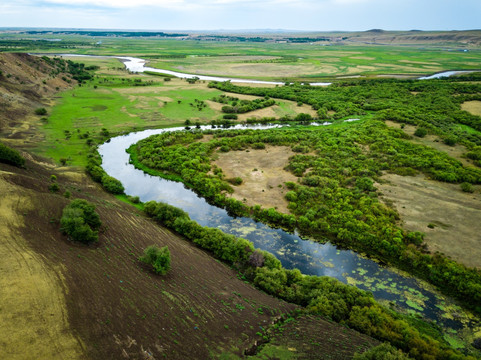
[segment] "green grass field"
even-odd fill
[[[88,58],[85,64],[99,66],[94,80],[61,94],[54,107],[50,110],[47,121],[42,124],[42,130],[46,139],[36,147],[36,152],[59,161],[63,158],[68,160],[68,164],[84,166],[89,148],[88,142],[101,143],[107,138],[101,134],[104,127],[112,135],[130,131],[151,128],[181,126],[188,120],[205,124],[222,117],[222,112],[209,106],[204,102],[222,93],[216,89],[208,88],[206,82],[191,84],[181,78],[163,82],[162,77],[139,74],[129,74],[117,59]],[[294,116],[303,110],[294,103],[280,100],[275,112],[278,117],[289,115]],[[202,102],[206,105],[200,108],[195,105]]]
[[[400,75],[417,76],[426,75],[446,70],[460,70],[481,69],[480,48],[471,44],[468,51],[463,51],[463,42],[439,43],[385,44],[362,44],[361,40],[353,42],[285,43],[180,40],[153,38],[92,37],[77,35],[54,34],[56,38],[62,39],[68,46],[63,47],[60,40],[57,48],[50,43],[48,49],[35,42],[28,45],[10,48],[6,51],[65,53],[119,56],[119,55],[145,57],[153,67],[209,75],[240,76],[250,78],[283,80],[290,79],[329,79],[341,76],[353,76]],[[21,34],[2,33],[3,38],[14,40],[23,39]],[[49,39],[52,35],[30,35],[29,39]]]

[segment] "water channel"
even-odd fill
[[[205,81],[230,81],[234,83],[267,84],[265,85],[284,85],[284,82],[269,81],[249,79],[236,78],[213,76],[207,75],[191,74],[145,66],[147,60],[134,57],[111,56],[72,54],[56,54],[57,56],[68,57],[87,57],[110,58],[115,58],[121,61],[129,71],[137,73],[146,72],[152,72],[174,76],[180,78],[190,79],[195,78]],[[451,76],[475,72],[475,70],[453,70],[449,71],[445,71],[426,76],[419,77],[418,80],[423,80],[438,79]],[[327,86],[333,84],[329,82],[312,82],[308,85],[315,86]]]
[[[335,277],[341,281],[372,292],[375,298],[389,306],[418,315],[433,321],[446,328],[458,330],[479,328],[481,324],[469,313],[464,311],[451,300],[443,296],[427,283],[393,269],[384,267],[369,259],[365,258],[350,250],[342,250],[328,242],[324,244],[300,238],[297,234],[292,234],[243,217],[236,218],[229,216],[225,210],[211,205],[182,184],[146,174],[129,163],[129,156],[125,151],[129,146],[148,136],[173,131],[183,131],[184,127],[164,129],[147,130],[113,138],[99,147],[99,152],[102,157],[102,166],[108,174],[120,180],[124,186],[126,194],[139,197],[144,202],[152,200],[165,202],[186,211],[192,219],[202,225],[221,229],[227,233],[245,238],[253,242],[255,247],[271,252],[280,260],[285,268],[297,268],[304,274]],[[281,125],[242,126],[238,125],[231,128],[253,128],[261,130]],[[203,129],[212,128],[203,125]]]
[[[211,205],[181,184],[146,174],[129,163],[129,156],[125,151],[129,146],[148,136],[170,131],[183,131],[184,127],[164,129],[147,130],[113,138],[98,148],[103,160],[102,166],[108,174],[120,180],[124,186],[126,194],[140,197],[141,201],[145,202],[150,200],[161,201],[182,209],[201,225],[218,228],[228,233],[245,238],[253,242],[255,247],[271,252],[280,260],[285,268],[297,268],[304,274],[335,277],[341,281],[371,292],[377,300],[390,306],[435,322],[445,328],[460,332],[471,332],[481,330],[481,322],[454,302],[440,294],[430,284],[393,269],[384,267],[350,250],[342,250],[328,242],[323,244],[300,238],[297,234],[291,234],[279,229],[274,229],[248,218],[233,218],[223,209]],[[219,77],[182,73],[173,71],[146,67],[144,59],[113,56],[124,63],[128,70],[134,72],[152,71],[184,78],[196,77],[200,80],[282,85],[285,83],[257,80]],[[431,75],[436,78],[453,75],[460,72],[450,72]],[[275,127],[271,125],[254,126],[259,130]],[[310,83],[314,86],[327,86],[331,83]],[[62,54],[59,56],[90,56],[84,55]],[[424,76],[420,80],[433,78]],[[330,125],[326,123],[319,125]]]

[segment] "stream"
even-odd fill
[[[147,60],[134,57],[110,56],[93,55],[71,54],[55,54],[56,56],[69,57],[87,57],[110,58],[115,58],[120,60],[130,72],[140,73],[147,71],[174,76],[178,78],[184,78],[189,79],[196,78],[205,81],[220,81],[218,82],[229,81],[236,83],[265,84],[268,85],[285,85],[285,82],[268,81],[249,79],[223,77],[204,75],[192,74],[150,67],[145,66]],[[419,77],[418,80],[425,80],[436,79],[461,74],[475,72],[474,70],[458,70],[454,71],[445,71],[426,76]],[[309,86],[328,86],[333,83],[328,82],[310,82]]]
[[[371,292],[378,301],[399,310],[421,316],[455,332],[470,331],[481,328],[481,323],[470,313],[464,310],[453,301],[442,295],[427,283],[394,269],[385,267],[350,250],[342,250],[328,242],[324,244],[300,238],[296,233],[292,234],[266,225],[244,217],[231,217],[226,210],[211,205],[181,183],[167,180],[146,174],[129,163],[129,154],[124,151],[131,145],[151,135],[174,131],[184,131],[183,127],[175,128],[147,130],[116,137],[98,147],[102,158],[102,166],[107,173],[121,181],[128,195],[137,196],[144,202],[152,200],[164,202],[182,209],[194,220],[203,226],[217,228],[227,233],[242,237],[254,243],[255,247],[269,252],[275,255],[286,269],[298,268],[303,274],[334,277],[341,281]],[[262,130],[282,125],[235,125],[231,129],[249,128]],[[211,129],[211,126],[202,126],[201,129]],[[318,125],[330,125],[327,123]]]
[[[340,249],[328,242],[323,244],[301,238],[296,234],[291,234],[244,217],[233,218],[223,209],[211,205],[182,184],[146,174],[129,163],[129,155],[124,151],[131,145],[149,136],[170,131],[183,131],[184,127],[164,129],[147,130],[113,138],[99,147],[103,162],[102,166],[107,173],[121,181],[128,195],[137,196],[144,202],[152,200],[164,202],[186,211],[192,219],[204,226],[218,228],[227,233],[248,239],[256,247],[274,254],[286,269],[298,268],[303,274],[334,277],[343,282],[371,292],[378,301],[397,310],[413,314],[434,322],[445,328],[445,334],[469,334],[481,330],[481,321],[468,311],[464,310],[452,300],[442,295],[428,283],[394,269],[385,267],[352,251]],[[144,59],[130,57],[108,56],[98,56],[116,58],[123,62],[128,70],[134,72],[150,71],[185,78],[197,78],[208,81],[228,81],[242,83],[284,85],[279,82],[188,74],[168,70],[146,67]],[[460,73],[452,71],[419,78],[421,80],[454,75]],[[231,128],[255,128],[260,130],[280,126],[274,125],[243,126],[239,125]],[[331,83],[309,83],[313,86],[327,86]],[[60,56],[90,56],[88,55],[57,54]],[[317,125],[330,125],[326,123]],[[206,129],[211,127],[201,126]]]

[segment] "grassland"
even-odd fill
[[[95,65],[100,67],[94,80],[64,92],[56,100],[56,106],[52,108],[47,119],[39,124],[47,141],[38,142],[33,151],[59,161],[61,158],[68,159],[69,165],[86,165],[87,143],[104,141],[105,137],[101,134],[104,127],[109,133],[114,134],[149,128],[180,126],[188,119],[193,123],[207,124],[212,120],[222,118],[222,112],[219,106],[209,100],[223,92],[208,87],[204,81],[191,84],[181,79],[163,80],[157,76],[138,74],[129,74],[118,60],[98,58],[81,59],[88,65]],[[300,106],[289,100],[281,100],[271,109],[263,109],[240,115],[240,121],[252,117],[274,116],[279,117],[286,115],[294,116],[302,112],[314,114],[313,110],[306,105]],[[196,105],[196,101],[203,102],[207,105],[200,110]]]
[[[161,68],[199,74],[233,76],[271,80],[320,80],[346,76],[355,76],[400,75],[414,77],[447,70],[464,69],[480,69],[480,32],[473,31],[464,33],[456,32],[444,34],[436,33],[364,33],[328,34],[335,40],[329,42],[295,43],[260,42],[206,41],[192,40],[196,37],[189,37],[185,40],[146,38],[99,37],[94,39],[88,36],[55,34],[55,37],[67,42],[79,43],[68,48],[62,48],[62,41],[58,42],[59,48],[42,48],[40,43],[31,43],[25,48],[8,48],[7,51],[18,51],[87,54],[98,55],[131,55],[149,59],[151,66]],[[3,38],[15,40],[24,38],[21,34],[3,33]],[[52,35],[29,35],[27,39],[47,39],[53,36]],[[399,42],[395,37],[407,39]],[[315,36],[320,34],[309,34]]]
[[[261,47],[248,49],[242,48],[232,53],[221,53],[193,54],[181,59],[151,59],[150,66],[191,73],[202,74],[284,80],[288,78],[317,79],[357,75],[370,76],[391,74],[417,76],[439,72],[448,69],[479,69],[480,65],[477,50],[465,53],[434,49],[418,49],[399,47],[340,45],[324,47],[313,45],[285,44],[270,48],[265,45]],[[273,58],[280,59],[290,56],[294,60],[280,63],[266,61]],[[248,52],[253,55],[247,57]]]

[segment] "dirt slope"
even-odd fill
[[[4,336],[0,341],[8,345],[6,355],[20,359],[25,357],[27,349],[45,349],[45,358],[140,359],[155,359],[165,357],[171,359],[204,359],[216,357],[223,353],[241,355],[261,338],[260,334],[283,314],[291,312],[296,306],[286,303],[261,292],[243,281],[236,272],[185,240],[145,218],[137,210],[105,193],[87,178],[68,169],[55,170],[28,160],[26,169],[18,169],[0,163],[2,194],[8,194],[8,201],[2,201],[2,229],[9,239],[0,242],[0,251],[10,260],[2,262],[3,274],[2,285],[9,291],[2,293],[2,303],[8,304],[4,299],[22,299],[3,306],[0,316]],[[63,207],[70,201],[60,194],[69,189],[73,198],[84,198],[94,203],[103,223],[98,246],[85,246],[70,242],[59,230],[59,220]],[[137,260],[143,249],[152,244],[169,247],[172,258],[172,269],[167,276],[157,276]],[[333,335],[331,341],[345,343],[341,327],[320,319],[316,323],[316,332],[331,331]],[[343,351],[349,354],[348,358],[366,342],[366,337],[353,332],[351,347],[344,346]],[[52,173],[57,176],[60,190],[57,194],[48,190]],[[370,340],[364,348],[376,342]],[[303,341],[293,338],[290,342]],[[22,346],[26,341],[31,347]],[[317,351],[314,346],[309,352]],[[23,265],[17,269],[17,262]]]
[[[42,58],[25,54],[9,53],[0,53],[0,136],[8,139],[9,143],[28,147],[28,142],[41,140],[35,131],[35,127],[40,123],[41,116],[35,115],[34,110],[40,107],[47,107],[53,104],[49,97],[58,92],[76,84],[76,80],[70,80],[68,74],[57,73],[57,69],[43,60]]]

